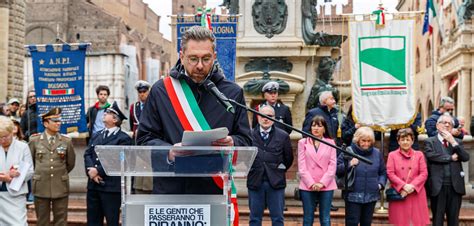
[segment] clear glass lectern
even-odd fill
[[[164,226],[179,225],[194,226],[229,225],[233,215],[231,201],[231,178],[238,178],[245,177],[252,165],[257,153],[257,147],[201,147],[192,146],[182,147],[148,146],[114,146],[100,145],[94,148],[107,176],[121,176],[122,204],[122,225],[128,225]],[[153,177],[220,177],[223,182],[223,193],[213,195],[173,194],[131,194],[132,176]],[[174,162],[170,162],[167,157],[171,148],[177,157]]]

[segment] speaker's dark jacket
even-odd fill
[[[137,134],[137,143],[142,145],[165,146],[170,146],[181,142],[184,130],[172,106],[171,102],[164,85],[163,78],[154,84],[151,89],[140,118],[140,124]],[[236,146],[251,146],[252,144],[250,128],[246,110],[234,105],[235,113],[226,112],[224,107],[218,103],[217,99],[212,94],[205,90],[204,85],[196,83],[185,74],[184,66],[179,61],[176,65],[170,72],[170,76],[177,79],[182,80],[188,84],[206,120],[211,128],[226,127]],[[189,177],[162,178],[156,177],[154,180],[154,193],[177,194],[214,194],[223,192],[214,183],[213,178]],[[245,105],[245,101],[242,88],[235,83],[226,79],[222,73],[222,69],[215,65],[206,79],[210,79],[225,96],[238,102]],[[168,164],[166,156],[152,153],[153,169],[162,171]]]

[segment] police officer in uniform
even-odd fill
[[[266,105],[269,105],[273,107],[275,112],[275,117],[278,121],[283,122],[291,126],[292,126],[292,118],[291,113],[289,107],[279,101],[278,102],[278,98],[279,84],[274,81],[270,81],[265,84],[262,88],[263,97],[265,98],[265,101],[259,105],[257,105],[256,109],[258,112],[260,108]],[[292,130],[280,124],[276,123],[275,126],[286,131],[289,135]],[[256,114],[253,115],[252,128],[257,127],[258,123],[257,116]]]
[[[127,119],[118,106],[115,101],[111,107],[107,108],[104,114],[103,119],[105,129],[93,135],[84,155],[84,164],[86,169],[86,173],[88,177],[87,194],[87,221],[89,226],[96,225],[103,225],[104,216],[108,226],[118,226],[120,217],[121,194],[120,177],[116,176],[107,176],[95,151],[95,145],[132,145],[132,139],[128,134],[122,131],[120,127],[123,120]]]
[[[136,138],[136,131],[139,125],[139,119],[148,96],[151,85],[146,81],[140,80],[136,82],[135,87],[138,93],[138,101],[130,105],[130,118],[129,122],[130,124],[130,128],[133,133],[134,143]],[[153,177],[133,177],[133,187],[134,191],[138,194],[151,194],[153,187]]]
[[[37,225],[50,225],[50,212],[52,209],[53,215],[53,224],[56,226],[67,225],[68,196],[69,194],[69,177],[68,173],[75,167],[75,153],[73,147],[71,138],[59,133],[61,125],[61,108],[54,108],[41,116],[45,131],[39,134],[31,136],[29,144],[34,164],[35,171],[33,178],[33,193],[35,197],[34,202],[37,219]]]
[[[140,80],[136,82],[135,87],[138,93],[138,101],[130,105],[130,119],[129,121],[130,125],[130,129],[133,133],[133,136],[135,139],[136,135],[136,131],[139,125],[139,119],[148,96],[151,85],[146,81],[142,80]]]

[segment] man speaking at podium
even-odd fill
[[[251,133],[246,111],[240,108],[229,109],[235,113],[227,112],[225,107],[219,103],[217,98],[210,92],[213,85],[228,98],[233,99],[245,106],[245,101],[242,89],[235,83],[226,79],[216,62],[215,37],[209,29],[202,27],[195,26],[188,29],[182,36],[179,59],[175,66],[170,72],[170,76],[158,81],[153,85],[141,116],[137,137],[137,144],[153,146],[180,146],[184,130],[205,130],[223,127],[228,128],[229,136],[211,143],[215,146],[251,146]],[[164,194],[222,194],[222,184],[212,178],[194,177],[160,177],[154,179],[153,193]],[[160,168],[174,165],[175,153],[171,150],[167,156],[152,154],[153,168]]]

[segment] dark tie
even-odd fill
[[[54,138],[52,135],[49,139],[49,145],[52,146],[54,145]]]
[[[269,136],[268,132],[264,131],[262,131],[261,134],[262,139],[265,141],[268,139],[268,134]]]
[[[109,133],[108,129],[107,131],[106,129],[104,133],[104,138],[108,138],[107,137]]]
[[[448,146],[447,139],[446,141],[444,138],[443,143],[443,145],[446,149]]]

